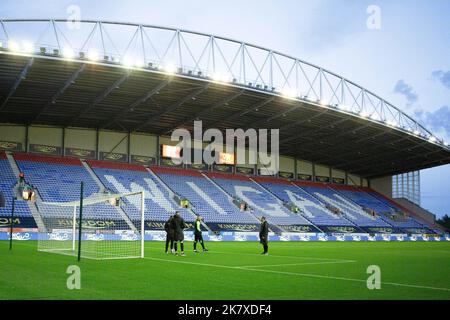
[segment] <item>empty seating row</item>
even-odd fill
[[[339,215],[329,210],[325,205],[325,204],[289,181],[284,179],[262,178],[255,179],[263,186],[279,198],[286,203],[292,204],[297,207],[302,215],[314,224],[320,226],[349,226],[353,225],[350,221]]]
[[[284,206],[281,201],[262,187],[247,177],[242,175],[233,175],[221,173],[215,173],[211,172],[206,174],[210,178],[222,188],[231,196],[244,201],[250,206],[252,213],[259,217],[264,216],[268,219],[269,222],[280,226],[291,225],[311,225],[311,223],[302,216],[293,213]]]
[[[225,192],[218,187],[199,172],[194,170],[171,169],[159,167],[155,167],[151,170],[156,173],[175,193],[188,200],[193,207],[194,211],[204,217],[205,222],[210,223],[222,223],[253,224],[258,221],[248,213],[244,211],[240,211],[236,205],[232,203],[231,197],[226,195]]]
[[[114,193],[129,193],[141,191],[145,191],[145,219],[153,221],[165,221],[178,210],[182,215],[186,221],[193,221],[195,218],[189,210],[180,207],[171,197],[168,191],[145,167],[137,165],[132,165],[118,164],[101,161],[88,161],[88,163],[105,187]],[[132,220],[140,220],[140,199],[134,196],[124,198],[125,203],[124,209]]]

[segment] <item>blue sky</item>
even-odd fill
[[[331,70],[375,92],[418,120],[438,136],[450,142],[450,0],[423,1],[419,0],[391,0],[387,1],[361,0],[283,0],[248,0],[244,1],[178,0],[151,1],[135,0],[120,1],[84,0],[79,1],[51,0],[28,1],[18,0],[2,0],[0,6],[0,18],[66,18],[69,5],[79,5],[82,19],[98,19],[124,21],[169,26],[206,32],[229,37],[281,51]],[[422,205],[439,216],[450,212],[450,165],[422,171]],[[379,6],[381,15],[381,28],[377,30],[368,30],[366,22],[370,15],[366,12],[369,5]]]

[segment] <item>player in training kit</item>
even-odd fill
[[[170,243],[170,248],[171,252],[173,252],[174,234],[174,230],[172,229],[171,222],[173,218],[173,216],[170,216],[168,220],[165,222],[164,227],[164,228],[166,232],[166,236],[165,253],[168,253],[169,245]]]
[[[202,217],[198,215],[194,224],[194,237],[195,235],[194,242],[194,252],[197,252],[196,248],[197,246],[197,242],[201,242],[200,243],[203,249],[203,252],[207,252],[208,251],[205,247],[202,235],[201,226],[201,221]]]
[[[174,248],[176,256],[178,254],[177,249],[177,243],[180,242],[181,256],[185,256],[184,251],[184,233],[183,231],[186,226],[184,220],[181,216],[179,212],[177,211],[171,222],[172,229],[174,230]]]
[[[264,250],[262,254],[267,255],[268,255],[268,221],[267,223],[265,216],[261,217],[261,223],[259,235],[260,238],[260,242],[263,246]]]

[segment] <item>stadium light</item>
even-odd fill
[[[281,93],[284,97],[289,98],[295,98],[296,94],[295,90],[289,88],[285,88],[283,89],[282,89]]]
[[[391,120],[387,121],[387,124],[390,126],[394,127],[398,127],[398,125],[394,120]]]
[[[32,53],[34,50],[34,44],[28,41],[23,41],[22,44],[22,51],[26,53]]]
[[[413,133],[418,136],[420,135],[420,132],[418,130],[414,130],[414,132]]]
[[[365,118],[369,117],[368,113],[364,111],[362,111],[359,113],[360,117]]]
[[[176,71],[176,66],[174,64],[170,63],[163,67],[163,69],[164,71],[170,74],[174,74]]]
[[[62,53],[63,57],[68,59],[72,59],[76,56],[75,55],[74,51],[70,48],[64,48]]]
[[[97,61],[99,60],[99,56],[97,52],[98,51],[92,50],[91,49],[88,53],[88,59],[92,61]]]
[[[437,141],[436,137],[432,136],[430,136],[429,141],[430,142],[435,143]]]
[[[123,58],[122,65],[124,65],[126,67],[131,68],[133,65],[133,61],[130,57],[126,56]]]
[[[11,41],[8,41],[8,48],[9,50],[14,52],[18,52],[20,51],[20,47],[19,43],[13,40],[9,40]]]

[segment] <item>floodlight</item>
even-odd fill
[[[293,98],[297,95],[296,94],[295,90],[288,88],[284,88],[283,90],[282,88],[281,94],[286,97],[289,98]]]
[[[361,111],[359,115],[361,116],[359,117],[366,118],[369,116],[367,112],[363,111]]]
[[[97,52],[98,51],[93,50],[89,50],[88,55],[88,59],[92,61],[97,61],[99,60],[99,56]]]
[[[170,63],[168,64],[163,68],[165,72],[169,73],[170,74],[174,74],[176,71],[176,66],[174,64]]]
[[[26,53],[32,53],[34,50],[34,44],[28,41],[23,41],[22,44],[22,51]]]
[[[125,67],[129,67],[129,68],[133,66],[133,64],[134,64],[132,59],[130,57],[126,56],[123,59],[122,63]]]
[[[63,50],[62,54],[64,58],[71,59],[75,57],[75,55],[74,51],[70,48],[63,48]]]
[[[436,137],[432,136],[430,136],[429,141],[430,142],[434,143],[435,142],[437,141]]]
[[[20,50],[20,47],[19,43],[13,40],[10,40],[8,43],[8,48],[10,51],[17,52]]]

